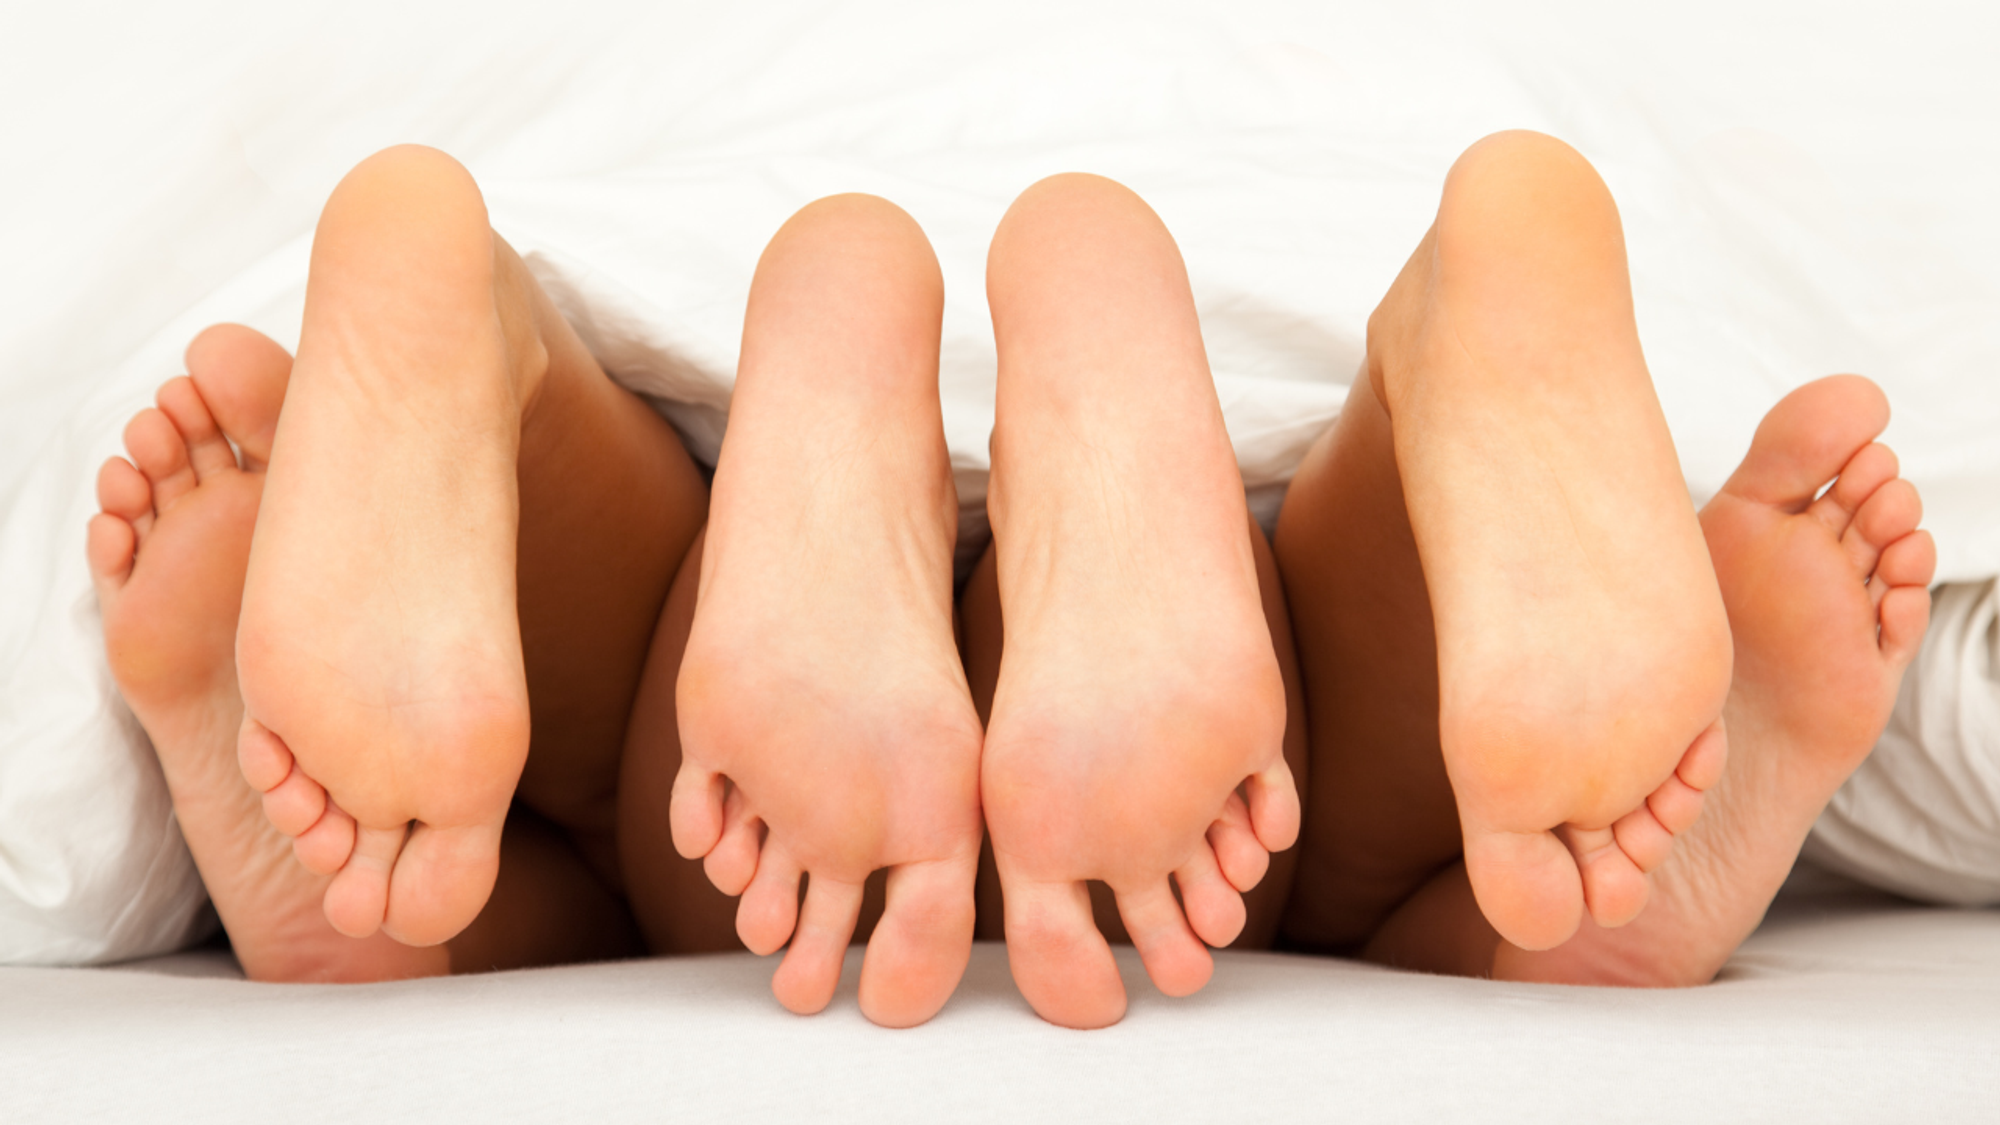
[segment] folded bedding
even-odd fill
[[[1937,5],[1835,20],[1808,6],[1693,4],[1665,23],[1579,4],[1354,6],[1261,1],[1218,9],[1035,2],[979,11],[889,0],[852,6],[583,4],[528,16],[471,5],[216,5],[204,13],[143,10],[109,32],[58,5],[25,16],[31,34],[0,37],[0,96],[47,109],[0,122],[11,206],[0,213],[0,251],[39,266],[1,279],[0,430],[0,963],[93,963],[159,954],[198,938],[211,923],[143,734],[115,696],[80,548],[95,469],[201,325],[232,319],[295,342],[314,211],[345,167],[384,144],[417,140],[451,150],[479,176],[494,216],[612,375],[657,405],[704,461],[720,446],[750,273],[766,238],[792,210],[823,193],[874,191],[910,209],[936,245],[948,288],[941,377],[966,558],[981,544],[994,359],[982,284],[985,241],[1011,196],[1041,175],[1081,168],[1124,179],[1156,206],[1186,254],[1219,395],[1256,513],[1269,523],[1299,456],[1335,415],[1361,358],[1367,315],[1426,223],[1452,156],[1486,131],[1527,126],[1565,137],[1599,165],[1623,207],[1642,338],[1697,501],[1719,486],[1764,410],[1791,387],[1833,370],[1863,370],[1885,385],[1898,412],[1888,436],[1924,496],[1945,579],[1982,580],[2000,566],[2000,217],[2000,82],[1975,45],[2000,39],[1994,13]]]

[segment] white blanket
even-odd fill
[[[1697,498],[1720,484],[1762,412],[1789,387],[1833,370],[1863,370],[1887,386],[1898,413],[1889,435],[1924,494],[1947,577],[2000,573],[2000,301],[1999,77],[1987,58],[2000,18],[1991,7],[1922,3],[1864,14],[1707,0],[1624,21],[1600,5],[1077,4],[586,4],[524,8],[384,2],[263,5],[226,1],[99,10],[63,4],[9,13],[0,42],[0,310],[0,917],[0,960],[109,960],[169,949],[188,932],[200,894],[143,745],[105,677],[80,546],[94,468],[203,322],[238,318],[292,343],[310,227],[338,175],[366,153],[400,140],[433,143],[464,159],[486,188],[500,230],[531,251],[616,375],[665,398],[697,452],[712,454],[730,384],[748,277],[762,243],[791,210],[825,192],[869,190],[902,202],[931,233],[948,281],[943,373],[952,453],[972,520],[983,491],[993,360],[981,285],[984,243],[1011,195],[1042,174],[1080,167],[1123,179],[1151,200],[1181,241],[1244,476],[1267,517],[1299,453],[1334,413],[1361,355],[1365,317],[1425,227],[1449,161],[1484,132],[1526,126],[1564,136],[1598,164],[1623,205],[1642,335]]]

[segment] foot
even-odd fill
[[[405,146],[364,160],[336,189],[317,227],[300,347],[277,432],[250,559],[237,652],[247,716],[238,748],[243,773],[309,869],[334,875],[325,899],[326,918],[341,932],[358,938],[382,929],[406,944],[431,945],[454,936],[477,915],[495,883],[501,828],[528,749],[528,708],[516,604],[517,456],[523,406],[532,400],[548,355],[533,327],[523,266],[491,231],[478,190],[461,167],[433,150]]]
[[[1010,966],[1025,997],[1046,1020],[1072,1027],[1106,1026],[1122,1017],[1126,998],[1111,952],[1093,923],[1087,881],[1106,882],[1154,985],[1175,997],[1199,990],[1213,970],[1208,948],[1233,941],[1246,920],[1241,894],[1262,879],[1271,852],[1289,847],[1298,832],[1299,804],[1282,752],[1285,694],[1260,598],[1243,490],[1206,362],[1183,265],[1168,231],[1138,197],[1107,179],[1071,175],[1050,178],[1024,192],[996,232],[987,267],[1000,367],[990,504],[1005,638],[982,764],[982,796],[1002,888]]]
[[[1369,375],[1390,416],[1407,505],[1434,611],[1439,659],[1441,744],[1461,819],[1467,870],[1481,909],[1503,937],[1524,948],[1550,948],[1572,935],[1586,906],[1598,925],[1618,926],[1642,908],[1657,824],[1648,807],[1689,815],[1723,764],[1717,719],[1730,679],[1730,639],[1713,572],[1638,345],[1617,212],[1601,181],[1576,152],[1547,137],[1515,132],[1480,141],[1451,170],[1437,221],[1369,323]]]
[[[762,955],[791,943],[772,985],[777,998],[795,1013],[819,1012],[832,998],[871,871],[889,867],[886,909],[870,940],[859,985],[862,1011],[880,1025],[909,1026],[928,1020],[950,996],[969,959],[980,838],[978,766],[982,734],[952,636],[952,583],[957,504],[936,390],[942,283],[928,242],[906,213],[872,196],[839,196],[810,205],[778,232],[759,265],[748,307],[742,360],[702,549],[699,599],[676,690],[684,757],[670,807],[676,849],[705,863],[711,882],[740,901],[736,928],[745,945]],[[801,909],[798,885],[810,875]]]
[[[1700,516],[1735,638],[1735,677],[1725,710],[1731,748],[1725,776],[1711,792],[1706,812],[1654,874],[1654,903],[1635,923],[1617,932],[1588,927],[1563,947],[1537,954],[1502,946],[1494,962],[1496,976],[1577,983],[1684,985],[1706,983],[1758,924],[1825,803],[1868,754],[1888,719],[1903,672],[1917,651],[1928,617],[1936,550],[1928,533],[1918,530],[1921,502],[1887,447],[1871,442],[1888,422],[1888,403],[1872,382],[1836,375],[1788,394],[1762,422],[1746,460]]]
[[[98,490],[102,511],[89,523],[88,558],[103,617],[109,661],[121,693],[148,734],[168,782],[179,823],[245,973],[258,980],[378,980],[443,972],[441,951],[409,949],[382,937],[356,941],[333,931],[320,910],[326,882],[295,863],[290,841],[271,827],[236,764],[235,743],[243,712],[234,663],[235,635],[250,541],[291,359],[277,345],[248,329],[225,324],[205,331],[188,349],[188,376],[169,381],[159,391],[157,408],[139,412],[125,430],[128,459],[112,458],[100,471]]]

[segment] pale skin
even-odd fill
[[[949,998],[975,936],[1004,937],[1021,991],[1045,1018],[1080,1028],[1116,1021],[1125,998],[1102,935],[1133,939],[1156,986],[1179,996],[1204,985],[1211,946],[1279,941],[1445,972],[1678,985],[1707,980],[1761,915],[1819,807],[1872,745],[1923,626],[1933,556],[1915,494],[1877,443],[1887,406],[1864,379],[1821,380],[1779,404],[1729,488],[1695,519],[1636,344],[1615,209],[1586,163],[1550,139],[1510,133],[1475,145],[1449,177],[1438,221],[1371,320],[1369,365],[1341,417],[1300,469],[1271,551],[1248,521],[1177,250],[1138,197],[1097,177],[1056,177],[1025,192],[996,233],[987,273],[1000,359],[989,552],[953,610],[951,560],[956,508],[937,410],[938,269],[916,224],[882,200],[842,196],[807,207],[772,240],[752,288],[737,397],[712,496],[665,425],[602,374],[486,219],[471,180],[439,153],[391,149],[349,175],[322,218],[298,361],[246,328],[206,332],[103,474],[89,543],[115,676],[156,744],[194,853],[248,973],[264,979],[368,979],[651,952],[787,948],[773,991],[796,1012],[828,1004],[849,938],[869,939],[860,1003],[881,1024],[921,1023]]]

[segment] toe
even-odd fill
[[[1211,826],[1206,837],[1222,873],[1236,890],[1247,893],[1261,881],[1269,868],[1270,854],[1258,839],[1251,825],[1247,807],[1240,796],[1233,794],[1225,804],[1222,814]]]
[[[1580,922],[1584,905],[1580,874],[1569,849],[1552,832],[1515,832],[1468,829],[1465,834],[1465,858],[1468,878],[1480,909],[1503,939],[1528,951],[1552,948],[1572,936]]]
[[[325,892],[323,907],[326,918],[336,931],[353,938],[366,938],[381,929],[389,897],[391,872],[407,834],[405,829],[382,829],[358,827],[354,846],[346,863],[335,876]]]
[[[186,445],[190,464],[198,480],[205,480],[214,475],[238,469],[235,455],[192,380],[184,376],[170,380],[160,388],[156,398],[158,406],[174,425]]]
[[[1837,537],[1843,535],[1861,505],[1872,493],[1897,476],[1899,465],[1895,454],[1886,446],[1878,442],[1863,447],[1841,468],[1839,477],[1809,508],[1809,513]]]
[[[318,821],[292,840],[295,857],[307,870],[319,875],[333,875],[343,867],[353,852],[357,836],[357,826],[354,820],[330,800]]]
[[[259,793],[267,792],[282,782],[293,771],[294,757],[279,737],[246,714],[239,731],[238,748],[239,767],[247,783]]]
[[[1885,547],[1876,564],[1875,580],[1891,587],[1913,586],[1928,587],[1935,575],[1937,557],[1935,543],[1931,535],[1925,531],[1917,531],[1899,538]]]
[[[939,1011],[956,987],[970,958],[974,929],[974,885],[977,873],[977,852],[962,857],[901,865],[889,871],[885,910],[870,939],[863,967],[860,990],[860,1009],[872,1022],[889,1027],[909,1027],[925,1022]]]
[[[301,771],[294,762],[293,768],[284,779],[263,793],[263,807],[266,817],[279,832],[290,837],[296,837],[318,822],[326,810],[326,791]]]
[[[736,896],[742,894],[756,873],[759,849],[764,837],[763,823],[745,809],[741,791],[732,788],[725,809],[725,827],[720,839],[704,860],[704,870],[713,885],[725,895]]]
[[[824,1010],[837,988],[844,961],[844,956],[858,919],[864,884],[820,876],[809,877],[804,902],[788,950],[772,981],[772,992],[785,1008],[803,1016]]]
[[[100,470],[97,482],[97,497],[101,508],[107,513],[133,523],[150,517],[153,509],[152,487],[143,474],[124,458],[114,457],[107,460]]]
[[[1189,926],[1201,941],[1212,947],[1226,947],[1239,936],[1248,917],[1240,891],[1225,879],[1214,853],[1207,847],[1197,848],[1196,856],[1174,873]]]
[[[1582,887],[1585,907],[1593,921],[1606,929],[1622,926],[1638,915],[1648,898],[1649,887],[1643,871],[1619,846],[1613,828],[1581,830],[1568,827],[1562,834],[1574,857]]]
[[[1930,615],[1930,592],[1925,586],[1896,586],[1885,593],[1880,604],[1880,649],[1891,665],[1899,669],[1907,665],[1917,654]]]
[[[1874,574],[1882,548],[1915,530],[1921,517],[1921,501],[1916,489],[1906,480],[1898,478],[1881,486],[1863,502],[1842,538],[1842,545],[1857,573],[1865,579]]]
[[[1212,957],[1190,927],[1180,905],[1164,879],[1136,887],[1116,888],[1119,913],[1153,983],[1166,995],[1178,997],[1193,994],[1206,984],[1213,970]]]
[[[1671,854],[1674,843],[1674,835],[1654,812],[1650,803],[1624,816],[1612,826],[1617,846],[1641,872],[1651,873]],[[1682,789],[1694,795],[1698,804],[1701,794],[1683,785]]]
[[[1247,794],[1250,819],[1257,837],[1269,853],[1283,852],[1295,843],[1300,829],[1301,811],[1298,795],[1290,768],[1280,759],[1274,766],[1247,778],[1244,787]]]
[[[747,948],[760,956],[769,955],[782,947],[791,936],[797,920],[800,867],[783,848],[768,841],[760,855],[756,874],[740,898],[737,916],[737,934]]]
[[[725,778],[721,774],[699,768],[685,758],[673,784],[669,807],[670,829],[676,850],[684,859],[702,858],[717,846],[724,828]]]
[[[1671,777],[1650,795],[1642,810],[1636,810],[1633,816],[1645,813],[1657,822],[1661,830],[1670,836],[1677,836],[1689,830],[1699,818],[1704,802],[1704,791],[1687,784],[1676,774]],[[1657,864],[1640,862],[1642,869],[1650,871]]]
[[[124,441],[133,462],[152,484],[154,513],[166,510],[177,500],[195,487],[197,480],[188,457],[187,446],[167,416],[155,407],[138,412],[126,427]]]
[[[268,461],[293,358],[278,344],[254,330],[235,324],[218,324],[198,334],[185,353],[186,368],[219,427],[242,451],[246,468],[261,470]]]
[[[1727,730],[1723,720],[1718,717],[1689,747],[1676,769],[1674,776],[1697,791],[1707,791],[1719,783],[1727,764],[1728,745]],[[1684,826],[1671,829],[1676,832],[1686,830]]]
[[[1042,1018],[1061,1026],[1080,1029],[1106,1027],[1123,1018],[1127,998],[1111,950],[1093,923],[1088,890],[1083,882],[1037,882],[1003,875],[1006,947],[1012,976],[1023,995]]]
[[[1890,414],[1886,396],[1871,381],[1855,375],[1837,375],[1812,382],[1789,393],[1765,416],[1754,436],[1751,449],[1725,487],[1726,492],[1794,512],[1805,511],[1825,483],[1835,478],[1852,456],[1885,428]]]
[[[489,898],[497,878],[504,811],[502,820],[495,823],[447,827],[423,823],[415,824],[395,861],[382,928],[393,938],[407,946],[437,945],[457,935],[478,916]]]
[[[131,573],[137,541],[135,530],[130,522],[107,512],[100,512],[92,517],[87,528],[86,557],[100,600],[104,599],[125,582]]]

